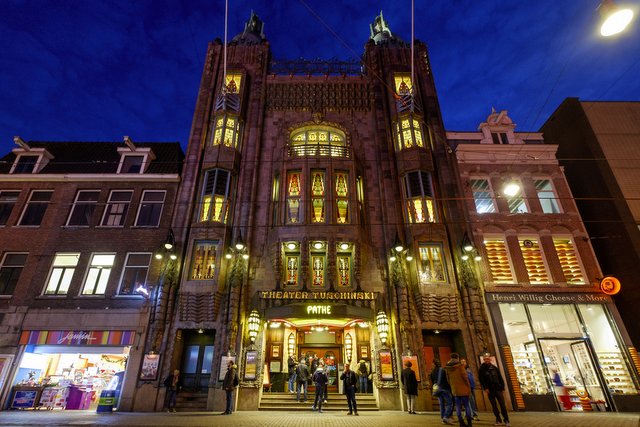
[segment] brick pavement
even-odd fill
[[[345,412],[332,411],[323,413],[303,412],[266,411],[262,412],[246,411],[235,413],[229,416],[224,416],[209,412],[179,413],[127,413],[97,414],[93,412],[77,411],[0,411],[0,426],[34,426],[38,425],[59,426],[83,426],[90,425],[113,426],[189,426],[280,427],[343,427],[408,427],[443,426],[436,412],[428,412],[411,415],[396,411],[362,412],[359,417],[347,416]],[[640,427],[640,413],[549,413],[527,412],[511,414],[511,422],[513,427]],[[474,422],[474,427],[493,426],[493,416],[489,413],[480,413],[480,422]]]

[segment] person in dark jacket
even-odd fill
[[[296,392],[296,400],[300,402],[305,402],[307,401],[307,397],[308,381],[310,377],[310,373],[304,358],[302,358],[296,369],[296,381],[297,385]],[[300,399],[300,389],[303,388],[304,395],[303,393],[304,400],[302,401]]]
[[[315,396],[314,405],[312,406],[312,410],[318,410],[318,412],[322,413],[322,405],[324,398],[324,391],[328,382],[328,378],[323,367],[319,365],[313,375],[312,380],[315,386]]]
[[[226,393],[226,409],[223,415],[228,415],[232,414],[232,397],[234,389],[238,386],[239,382],[237,371],[237,367],[231,359],[228,363],[228,367],[223,382],[223,388]]]
[[[435,372],[432,371],[433,383],[437,385],[440,393],[437,397],[438,397],[441,418],[443,423],[449,425],[453,425],[452,417],[453,411],[453,399],[451,391],[451,387],[448,381],[444,370],[437,361],[434,361],[435,368],[434,369]]]
[[[370,371],[364,359],[361,359],[358,364],[357,371],[359,387],[359,393],[368,393],[368,378]]]
[[[296,381],[296,371],[297,363],[294,356],[290,354],[288,361],[288,376],[289,374],[288,385],[289,393],[293,393],[295,392],[294,387],[294,385]]]
[[[401,380],[404,387],[407,398],[407,402],[408,410],[409,414],[416,414],[415,409],[415,401],[418,394],[418,383],[416,375],[412,368],[412,361],[407,361],[401,375]]]
[[[166,402],[167,412],[176,412],[175,406],[176,402],[177,394],[181,387],[180,371],[176,369],[164,380],[164,385],[167,389],[166,394]]]
[[[482,389],[486,391],[496,419],[496,425],[503,425],[510,426],[508,414],[504,397],[505,384],[501,374],[497,367],[491,363],[491,356],[488,352],[483,355],[483,362],[479,370],[479,381],[482,387]],[[498,403],[500,407],[500,412],[498,409]]]
[[[343,393],[346,395],[349,409],[348,415],[358,415],[355,394],[356,390],[357,376],[350,368],[350,364],[346,363],[344,366],[344,370],[340,377],[343,382]]]
[[[471,393],[469,396],[469,400],[472,412],[473,412],[473,421],[479,421],[477,406],[474,393],[475,387],[475,380],[474,376],[465,359],[461,359],[460,361],[467,373],[471,389]]]
[[[451,353],[451,359],[444,368],[455,399],[455,405],[460,427],[472,427],[472,412],[469,401],[469,396],[471,393],[471,389],[467,373],[465,369],[460,362],[458,353]],[[462,409],[464,408],[467,421],[466,424],[462,416]]]

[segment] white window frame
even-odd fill
[[[31,152],[27,152],[22,154],[18,154],[15,159],[10,171],[10,174],[33,174],[37,173],[40,169],[40,165],[42,162],[43,154],[35,154]],[[21,159],[27,157],[37,157],[36,161],[33,166],[32,172],[15,172],[18,166]]]
[[[144,279],[144,284],[147,283],[151,261],[152,261],[153,257],[151,252],[127,252],[125,260],[119,280],[118,287],[117,295],[121,296],[132,297],[130,296],[137,297],[135,296],[141,297],[141,295],[137,294],[135,288],[132,289],[131,293],[122,293],[122,288],[124,279],[128,268],[133,268],[137,269],[146,268],[146,273]],[[129,261],[132,255],[148,255],[149,259],[147,265],[129,265]]]
[[[514,182],[517,182],[519,186],[519,191],[515,196],[511,196],[503,195],[507,203],[507,207],[509,211],[509,213],[514,214],[524,214],[532,212],[529,206],[527,198],[524,193],[524,188],[520,180],[514,180]],[[522,201],[522,205],[524,206],[524,211],[512,211],[510,204],[512,200],[513,201],[518,200],[518,199]]]
[[[555,186],[552,179],[547,177],[539,177],[534,179],[534,185],[536,189],[536,195],[540,203],[543,213],[548,214],[554,214],[563,212],[561,204],[556,191]],[[553,197],[549,197],[541,198],[541,190],[538,189],[536,183],[539,181],[547,181],[551,187],[550,191],[546,190],[542,193],[552,193]],[[555,205],[557,212],[549,212],[545,211],[545,205],[543,201],[551,205]]]
[[[166,199],[167,190],[144,190],[140,198],[140,201],[136,218],[135,223],[135,227],[146,228],[156,228],[160,225],[162,218],[162,214],[164,206]],[[158,215],[158,222],[154,225],[140,225],[139,222],[140,218],[140,214],[145,204],[157,204],[161,205],[160,211]],[[163,195],[162,201],[160,202],[155,201],[145,202],[145,196],[152,193],[162,193]]]
[[[95,212],[95,208],[97,207],[100,196],[101,191],[98,189],[83,189],[77,191],[75,198],[74,203],[69,213],[66,224],[67,227],[82,227],[86,228],[91,226],[91,218],[89,218],[88,224],[84,225],[70,224],[72,218],[77,207],[81,205],[94,205],[91,216],[93,216]],[[79,201],[80,193],[97,193],[98,196],[95,201]]]
[[[47,296],[63,296],[67,295],[70,287],[73,281],[73,277],[81,254],[79,252],[77,253],[59,252],[61,253],[55,253],[52,262],[42,294],[42,295]],[[58,256],[76,256],[76,263],[72,267],[65,265],[56,266],[55,262]],[[53,277],[54,271],[56,268],[60,268],[62,272],[56,285],[55,292],[51,293],[47,292],[50,286],[49,285]],[[60,284],[65,275],[66,270],[70,270],[72,276],[68,277],[69,285],[63,294],[59,292],[60,288]]]
[[[120,228],[124,227],[126,221],[126,217],[129,212],[129,208],[132,202],[133,196],[133,190],[129,190],[125,189],[121,190],[117,189],[115,190],[111,190],[104,210],[100,224],[100,227]],[[105,221],[109,215],[113,215],[111,214],[110,207],[117,205],[126,205],[123,213],[120,215],[122,219],[120,225],[115,225],[105,224]],[[112,200],[113,196],[115,192],[128,193],[129,195],[129,201],[127,202],[116,201]]]
[[[18,275],[18,281],[28,259],[28,252],[5,252],[2,258],[2,262],[0,264],[0,272],[5,268],[21,268],[20,272]],[[11,264],[7,264],[7,258],[13,255],[23,255],[27,256],[27,257],[22,265]],[[11,293],[1,293],[0,289],[0,295],[3,296],[13,295],[15,291],[15,287]],[[16,281],[16,286],[18,283]]]
[[[53,198],[54,190],[32,190],[29,196],[28,200],[24,206],[20,217],[17,223],[18,227],[40,227],[45,215],[52,198]],[[37,224],[31,224],[23,225],[22,222],[27,211],[31,203],[38,204],[42,204],[46,205],[43,213],[39,223]],[[35,193],[46,193],[44,192],[52,194],[48,201],[44,202],[42,201],[38,201],[32,202],[33,197]]]
[[[110,276],[116,261],[116,253],[106,253],[99,252],[95,253],[92,253],[87,268],[79,296],[105,296]],[[94,259],[98,256],[113,256],[112,264],[94,264]],[[89,281],[92,277],[92,273],[95,269],[97,271],[97,275],[96,279],[91,286],[91,291],[87,292]],[[103,280],[103,273],[107,268],[108,270],[107,276]],[[100,288],[101,282],[103,286],[102,292],[97,292]]]
[[[495,193],[492,186],[491,181],[488,177],[469,177],[469,186],[474,204],[475,209],[476,213],[480,214],[497,213],[498,210]],[[488,186],[488,190],[487,194],[491,197],[487,198],[480,198],[476,199],[472,181],[482,181],[486,182]],[[491,201],[492,210],[481,212],[478,209],[478,200],[483,201]]]
[[[118,174],[126,174],[131,175],[140,174],[144,174],[148,168],[151,161],[155,159],[154,155],[150,148],[146,147],[135,147],[134,151],[127,147],[121,147],[116,150],[121,155],[117,171]],[[142,156],[143,158],[141,167],[139,172],[135,173],[130,173],[122,172],[123,167],[127,156],[135,156],[137,157]]]

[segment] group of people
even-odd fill
[[[460,358],[459,354],[453,352],[450,359],[443,368],[437,360],[433,362],[433,368],[430,375],[434,395],[438,397],[441,417],[443,424],[453,425],[452,415],[454,406],[460,426],[466,426],[471,427],[473,420],[478,420],[477,407],[473,391],[475,387],[475,379],[465,360]],[[511,426],[504,397],[505,384],[499,369],[492,363],[491,354],[483,354],[483,361],[478,372],[478,377],[481,387],[486,393],[496,419],[495,425]],[[464,419],[462,415],[463,409],[465,413]]]

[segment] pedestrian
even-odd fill
[[[296,401],[301,402],[307,402],[307,395],[308,381],[310,377],[310,373],[304,358],[302,358],[296,369],[296,382],[297,386],[296,389]],[[302,387],[304,392],[303,394],[304,400],[300,400],[300,391]]]
[[[432,384],[437,385],[438,391],[437,397],[439,402],[440,415],[443,424],[453,425],[452,417],[453,411],[453,401],[451,391],[451,387],[448,381],[445,373],[438,360],[434,360],[433,367],[430,377]]]
[[[315,396],[314,405],[312,406],[312,410],[318,410],[318,412],[322,413],[322,407],[324,396],[324,392],[328,379],[323,367],[319,365],[313,375],[312,380],[315,386]]]
[[[350,368],[350,364],[346,363],[344,366],[344,370],[340,377],[343,382],[343,392],[346,396],[349,409],[348,415],[358,415],[355,395],[357,382],[356,375]]]
[[[164,381],[164,385],[167,389],[166,394],[166,412],[176,412],[175,408],[177,395],[178,392],[181,388],[181,384],[180,371],[177,369],[175,369],[172,374],[166,377]]]
[[[491,363],[491,356],[488,352],[483,355],[483,362],[479,370],[479,381],[482,387],[486,392],[494,414],[496,419],[495,425],[503,425],[510,426],[509,419],[504,396],[505,385],[501,374],[497,367]],[[500,407],[500,412],[498,409],[498,404]]]
[[[368,393],[368,378],[370,371],[365,361],[366,360],[360,360],[358,366],[357,372],[359,384],[359,391],[362,393]]]
[[[227,367],[227,371],[224,378],[223,383],[223,388],[226,393],[226,411],[221,415],[228,415],[232,414],[232,397],[234,389],[238,386],[239,382],[237,371],[237,367],[232,360],[229,360]]]
[[[408,410],[409,414],[416,414],[415,409],[415,401],[418,394],[418,383],[416,375],[412,368],[412,361],[407,361],[401,375],[401,380],[404,387],[407,398],[407,402]]]
[[[474,421],[479,421],[477,405],[474,393],[475,387],[475,379],[473,374],[467,363],[466,359],[461,359],[460,361],[467,373],[471,389],[471,394],[469,395],[469,399]]]
[[[564,410],[570,410],[573,408],[573,404],[559,373],[556,369],[552,368],[551,370],[552,374],[552,381],[554,385],[554,389],[557,396]]]
[[[323,401],[323,403],[328,403],[328,395],[329,375],[329,368],[323,358],[319,358],[319,367],[322,367],[322,369],[327,378],[327,382],[324,388]]]
[[[470,406],[469,397],[471,389],[467,373],[465,369],[460,362],[459,353],[451,353],[451,359],[444,368],[455,400],[456,411],[460,427],[472,427],[472,411]],[[465,408],[466,424],[462,416],[462,409]]]
[[[289,393],[293,393],[295,392],[294,387],[296,379],[296,371],[297,363],[294,356],[290,354],[288,361],[288,376],[289,374],[288,385]]]

